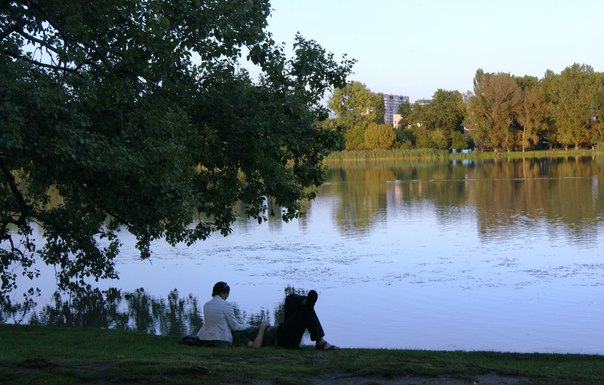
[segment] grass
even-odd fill
[[[2,384],[237,384],[312,384],[319,376],[341,374],[357,378],[395,378],[409,376],[425,378],[458,378],[472,384],[479,376],[491,373],[518,378],[520,383],[541,384],[604,384],[604,356],[587,355],[521,354],[486,352],[448,352],[364,349],[344,349],[322,353],[310,347],[295,351],[276,348],[253,349],[245,348],[215,348],[193,347],[178,343],[178,339],[116,330],[56,328],[40,326],[0,325],[0,377]]]

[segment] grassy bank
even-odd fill
[[[387,161],[444,161],[456,159],[467,159],[478,160],[499,159],[548,158],[581,157],[588,156],[604,156],[604,152],[597,150],[554,150],[538,151],[516,152],[480,152],[476,151],[469,154],[458,153],[454,154],[443,150],[419,149],[413,149],[410,150],[356,151],[341,151],[332,153],[325,158],[325,164],[329,165],[348,164],[371,163]]]
[[[521,384],[604,384],[604,356],[536,354],[518,354],[483,352],[444,352],[389,350],[343,349],[337,351],[321,352],[309,347],[298,351],[270,348],[255,350],[244,348],[201,348],[179,344],[177,339],[113,330],[83,329],[64,329],[44,327],[0,325],[0,379],[3,384],[280,384],[367,384],[392,383],[396,380],[413,379],[413,383],[464,384],[514,383]]]

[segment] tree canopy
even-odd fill
[[[518,77],[505,73],[485,73],[481,70],[477,71],[474,81],[474,95],[470,98],[466,121],[471,129],[471,135],[476,145],[481,148],[491,148],[495,150],[533,149],[541,147],[588,147],[604,143],[600,134],[602,118],[600,107],[604,90],[604,77],[599,73],[595,73],[589,65],[573,64],[558,74],[548,70],[542,79],[530,76]]]
[[[591,134],[590,130],[596,113],[596,104],[597,95],[602,89],[602,83],[590,66],[575,64],[566,68],[558,76],[548,77],[546,88],[547,92],[546,96],[549,102],[549,113],[556,126],[555,134],[557,142],[566,148],[572,145],[576,148],[591,142]]]
[[[337,124],[344,127],[344,139],[346,149],[374,149],[366,147],[365,132],[371,123],[380,124],[384,122],[384,107],[383,94],[375,93],[368,89],[366,85],[360,82],[350,82],[345,85],[334,90],[333,94],[328,101],[328,106],[336,115]]]
[[[58,287],[75,289],[88,285],[89,279],[116,278],[114,260],[119,251],[118,231],[127,230],[135,236],[142,259],[151,256],[150,242],[164,237],[171,244],[201,241],[215,231],[228,234],[235,217],[232,207],[237,201],[245,205],[247,214],[262,222],[268,197],[281,207],[284,221],[297,217],[301,202],[315,194],[306,188],[320,185],[323,179],[322,159],[335,144],[335,134],[318,123],[329,115],[320,102],[327,91],[344,85],[354,62],[344,57],[339,61],[315,42],[296,35],[292,59],[265,29],[270,11],[269,1],[88,0],[13,0],[0,4],[0,274],[3,294],[15,288],[17,276],[36,277],[35,261],[56,266]],[[246,59],[258,67],[260,75],[255,80],[240,65]],[[38,230],[44,242],[33,240]]]
[[[414,103],[409,114],[408,121],[408,127],[419,146],[429,148],[434,148],[446,150],[454,148],[458,149],[466,147],[464,139],[460,141],[458,136],[462,135],[465,112],[465,106],[461,94],[457,91],[448,91],[440,89],[433,94],[432,100],[421,100]]]
[[[515,113],[519,105],[519,95],[518,86],[511,74],[503,73],[487,73],[478,69],[474,81],[474,95],[470,101],[472,132],[475,142],[482,144],[487,143],[496,145],[497,150],[500,146],[507,150],[512,150],[514,143],[513,125]]]
[[[534,77],[527,76],[515,79],[519,86],[519,105],[517,106],[516,119],[521,128],[520,139],[519,141],[523,152],[528,148],[533,148],[538,144],[547,128],[546,121],[546,110],[545,95],[538,79]]]

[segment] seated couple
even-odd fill
[[[285,300],[285,312],[284,321],[272,327],[265,321],[256,328],[241,322],[235,317],[233,305],[226,301],[230,292],[230,287],[224,282],[219,282],[214,285],[212,293],[212,299],[204,305],[204,324],[197,335],[199,339],[212,346],[230,345],[234,343],[233,331],[235,333],[235,344],[253,347],[272,346],[279,346],[289,348],[299,348],[304,332],[308,330],[312,341],[315,341],[316,348],[320,350],[330,350],[338,348],[324,340],[324,332],[314,309],[318,296],[317,292],[312,290],[305,296],[294,294],[288,295]]]

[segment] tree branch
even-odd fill
[[[0,156],[0,169],[4,175],[11,191],[13,195],[19,206],[20,211],[20,215],[18,219],[15,224],[22,226],[27,226],[27,219],[32,209],[32,206],[27,204],[22,193],[21,192],[18,187],[14,176],[11,172],[7,165],[5,164],[4,159]]]
[[[1,33],[0,34],[0,41],[4,40],[7,37],[12,33],[17,31],[21,29],[22,25],[18,23],[15,24],[11,26],[6,30]]]
[[[45,20],[51,26],[58,32],[65,42],[70,42],[76,44],[80,44],[91,52],[97,52],[99,49],[99,47],[91,44],[88,44],[84,41],[79,41],[71,36],[68,32],[64,30],[60,24],[50,17],[43,7],[39,5],[38,1],[33,1],[27,2],[31,8],[37,11]],[[113,72],[113,68],[110,63],[107,59],[107,52],[100,52],[98,58],[107,68],[108,72]]]
[[[59,54],[58,49],[53,46],[52,46],[45,41],[21,30],[19,33],[21,36],[32,42],[37,43],[42,47],[43,47],[48,50],[53,52],[58,55]]]
[[[45,68],[54,69],[52,70],[60,71],[69,72],[77,75],[83,77],[76,69],[67,67],[54,65],[40,62],[21,55],[16,54],[5,49],[2,53],[13,58],[25,61],[32,64]]]

